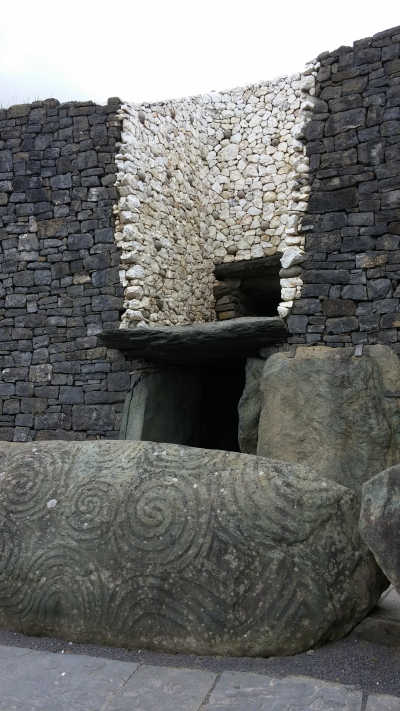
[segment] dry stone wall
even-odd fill
[[[318,57],[321,66],[317,75],[316,93],[318,100],[312,120],[306,127],[307,151],[310,160],[311,196],[303,228],[306,238],[302,277],[304,284],[301,295],[288,319],[293,342],[319,343],[336,347],[348,344],[386,343],[400,353],[399,331],[400,263],[400,26],[377,34]]]
[[[230,90],[180,100],[138,105],[111,99],[105,107],[89,102],[60,103],[54,99],[0,110],[0,440],[117,438],[125,394],[130,386],[131,364],[117,351],[103,348],[98,337],[104,328],[136,328],[215,320],[213,266],[282,253],[280,316],[287,318],[292,343],[318,343],[336,347],[348,344],[387,343],[399,354],[400,252],[400,28],[394,28],[320,56],[307,65],[303,73]]]
[[[121,102],[112,98],[105,107],[87,102],[61,104],[54,99],[0,110],[0,440],[21,442],[44,439],[80,439],[117,436],[125,392],[129,386],[129,365],[119,353],[100,346],[98,336],[104,326],[118,326],[123,300],[118,271],[120,255],[114,240],[112,207],[116,200],[115,177],[115,145],[120,135],[120,124],[115,122],[115,114]]]
[[[299,221],[306,210],[310,189],[308,182],[309,158],[305,155],[304,132],[315,102],[315,77],[320,64],[310,63],[303,73],[228,91],[157,104],[124,104],[119,112],[122,123],[122,145],[117,159],[119,200],[116,239],[122,250],[123,280],[126,289],[125,312],[122,318],[122,327],[177,324],[215,319],[212,270],[215,264],[257,258],[291,249],[286,261],[288,267],[299,261],[304,241],[298,230]],[[295,298],[300,296],[302,281],[293,271],[283,275],[281,315],[287,316]]]

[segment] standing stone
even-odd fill
[[[362,503],[359,526],[362,537],[373,553],[378,563],[395,588],[400,594],[400,546],[399,542],[400,522],[400,465],[395,465],[373,477],[363,485],[362,494]]]
[[[167,367],[154,373],[143,375],[133,388],[126,396],[120,434],[120,440],[137,440],[157,442],[164,442],[194,446],[199,444],[201,437],[201,425],[203,406],[203,384],[201,374],[194,369]]]
[[[321,475],[354,490],[360,497],[362,483],[400,459],[399,437],[400,419],[399,399],[386,397],[385,393],[400,390],[400,366],[396,354],[387,346],[375,345],[364,347],[362,357],[355,357],[355,348],[298,347],[292,359],[285,353],[274,354],[266,363],[262,374],[261,385],[263,401],[258,436],[258,454],[270,458],[299,463],[312,467]]]
[[[369,612],[380,596],[386,580],[357,532],[357,499],[352,491],[322,478],[307,467],[268,460],[244,454],[145,442],[95,442],[0,444],[0,626],[6,629],[85,642],[175,653],[252,656],[293,654],[344,635]]]
[[[249,358],[246,362],[246,382],[244,390],[238,406],[239,418],[238,439],[241,452],[252,454],[257,454],[258,429],[262,403],[262,396],[260,388],[260,381],[265,361],[257,358]]]

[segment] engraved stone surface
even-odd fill
[[[169,652],[261,656],[296,653],[345,635],[376,603],[387,582],[357,532],[357,499],[352,491],[324,479],[305,466],[278,462],[243,454],[145,442],[99,442],[65,442],[0,444],[0,625],[6,629],[96,643]]]
[[[204,711],[219,711],[223,708],[227,711],[288,711],[303,711],[307,709],[318,709],[318,711],[361,711],[362,693],[346,686],[304,677],[276,679],[256,674],[225,671],[222,675],[211,695]]]
[[[298,347],[294,358],[286,353],[275,354],[267,360],[262,372],[261,385],[263,402],[258,433],[258,455],[282,460],[302,463],[313,468],[323,476],[352,489],[360,496],[362,483],[400,459],[400,399],[386,397],[386,391],[400,389],[400,364],[397,356],[387,345],[364,346],[362,357],[355,357],[355,348]]]
[[[398,593],[400,593],[400,550],[399,541],[400,519],[400,465],[396,465],[378,474],[364,484],[363,489],[362,504],[359,524],[361,535],[373,553],[378,563],[394,586]]]

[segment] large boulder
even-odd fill
[[[55,636],[77,641],[179,653],[258,656],[296,653],[346,634],[376,603],[386,582],[357,530],[357,504],[353,492],[322,478],[307,467],[273,461],[243,454],[145,442],[61,442],[0,445],[0,627],[31,634]]]
[[[260,387],[260,383],[265,361],[257,358],[248,358],[246,362],[246,377],[244,390],[238,405],[239,422],[238,431],[238,440],[241,453],[257,454],[258,434],[258,429],[262,404],[262,395]]]
[[[260,384],[263,398],[258,435],[258,455],[286,461],[302,463],[313,468],[323,476],[352,489],[361,497],[362,482],[400,460],[400,398],[387,396],[400,393],[400,366],[397,355],[387,346],[375,345],[364,347],[362,357],[355,357],[355,348],[298,347],[293,358],[287,353],[275,354],[267,360],[263,370]]]
[[[400,595],[400,465],[396,465],[378,474],[363,485],[361,510],[359,526],[362,537],[373,553],[378,563]]]

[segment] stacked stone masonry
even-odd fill
[[[120,124],[114,120],[121,101],[112,99],[104,107],[88,102],[62,104],[51,99],[0,111],[0,284],[0,440],[21,442],[44,439],[76,439],[117,437],[125,393],[129,386],[129,365],[119,353],[100,346],[98,336],[104,327],[118,326],[123,302],[123,291],[118,272],[120,255],[114,240],[114,221],[112,208],[116,201],[115,176],[115,145],[120,136]]]
[[[400,26],[356,42],[352,47],[344,46],[333,52],[321,54],[318,59],[321,65],[317,75],[316,94],[318,101],[314,108],[313,120],[306,126],[307,152],[310,162],[311,192],[307,215],[302,225],[306,240],[302,276],[304,284],[300,300],[296,301],[288,322],[295,343],[318,343],[336,347],[347,344],[380,343],[388,344],[399,354],[400,242]]]
[[[292,343],[317,343],[335,347],[347,344],[385,343],[400,354],[400,26],[319,56],[298,74],[227,91],[173,101],[136,105],[111,98],[104,107],[90,102],[60,103],[53,99],[0,111],[0,440],[117,438],[125,395],[137,369],[117,351],[104,348],[98,338],[103,329],[178,325],[216,320],[214,266],[281,254],[279,315],[287,319]]]
[[[170,325],[215,320],[213,267],[217,263],[253,259],[292,249],[292,263],[301,254],[304,241],[298,230],[299,221],[306,210],[310,190],[308,178],[309,160],[305,153],[305,128],[312,115],[315,98],[315,78],[320,63],[310,62],[303,73],[228,91],[157,104],[124,104],[119,112],[122,128],[122,145],[117,156],[119,201],[116,240],[122,251],[122,277],[126,290],[122,326]],[[282,294],[281,315],[287,315],[294,299],[300,296],[302,282],[297,273],[282,274]]]

